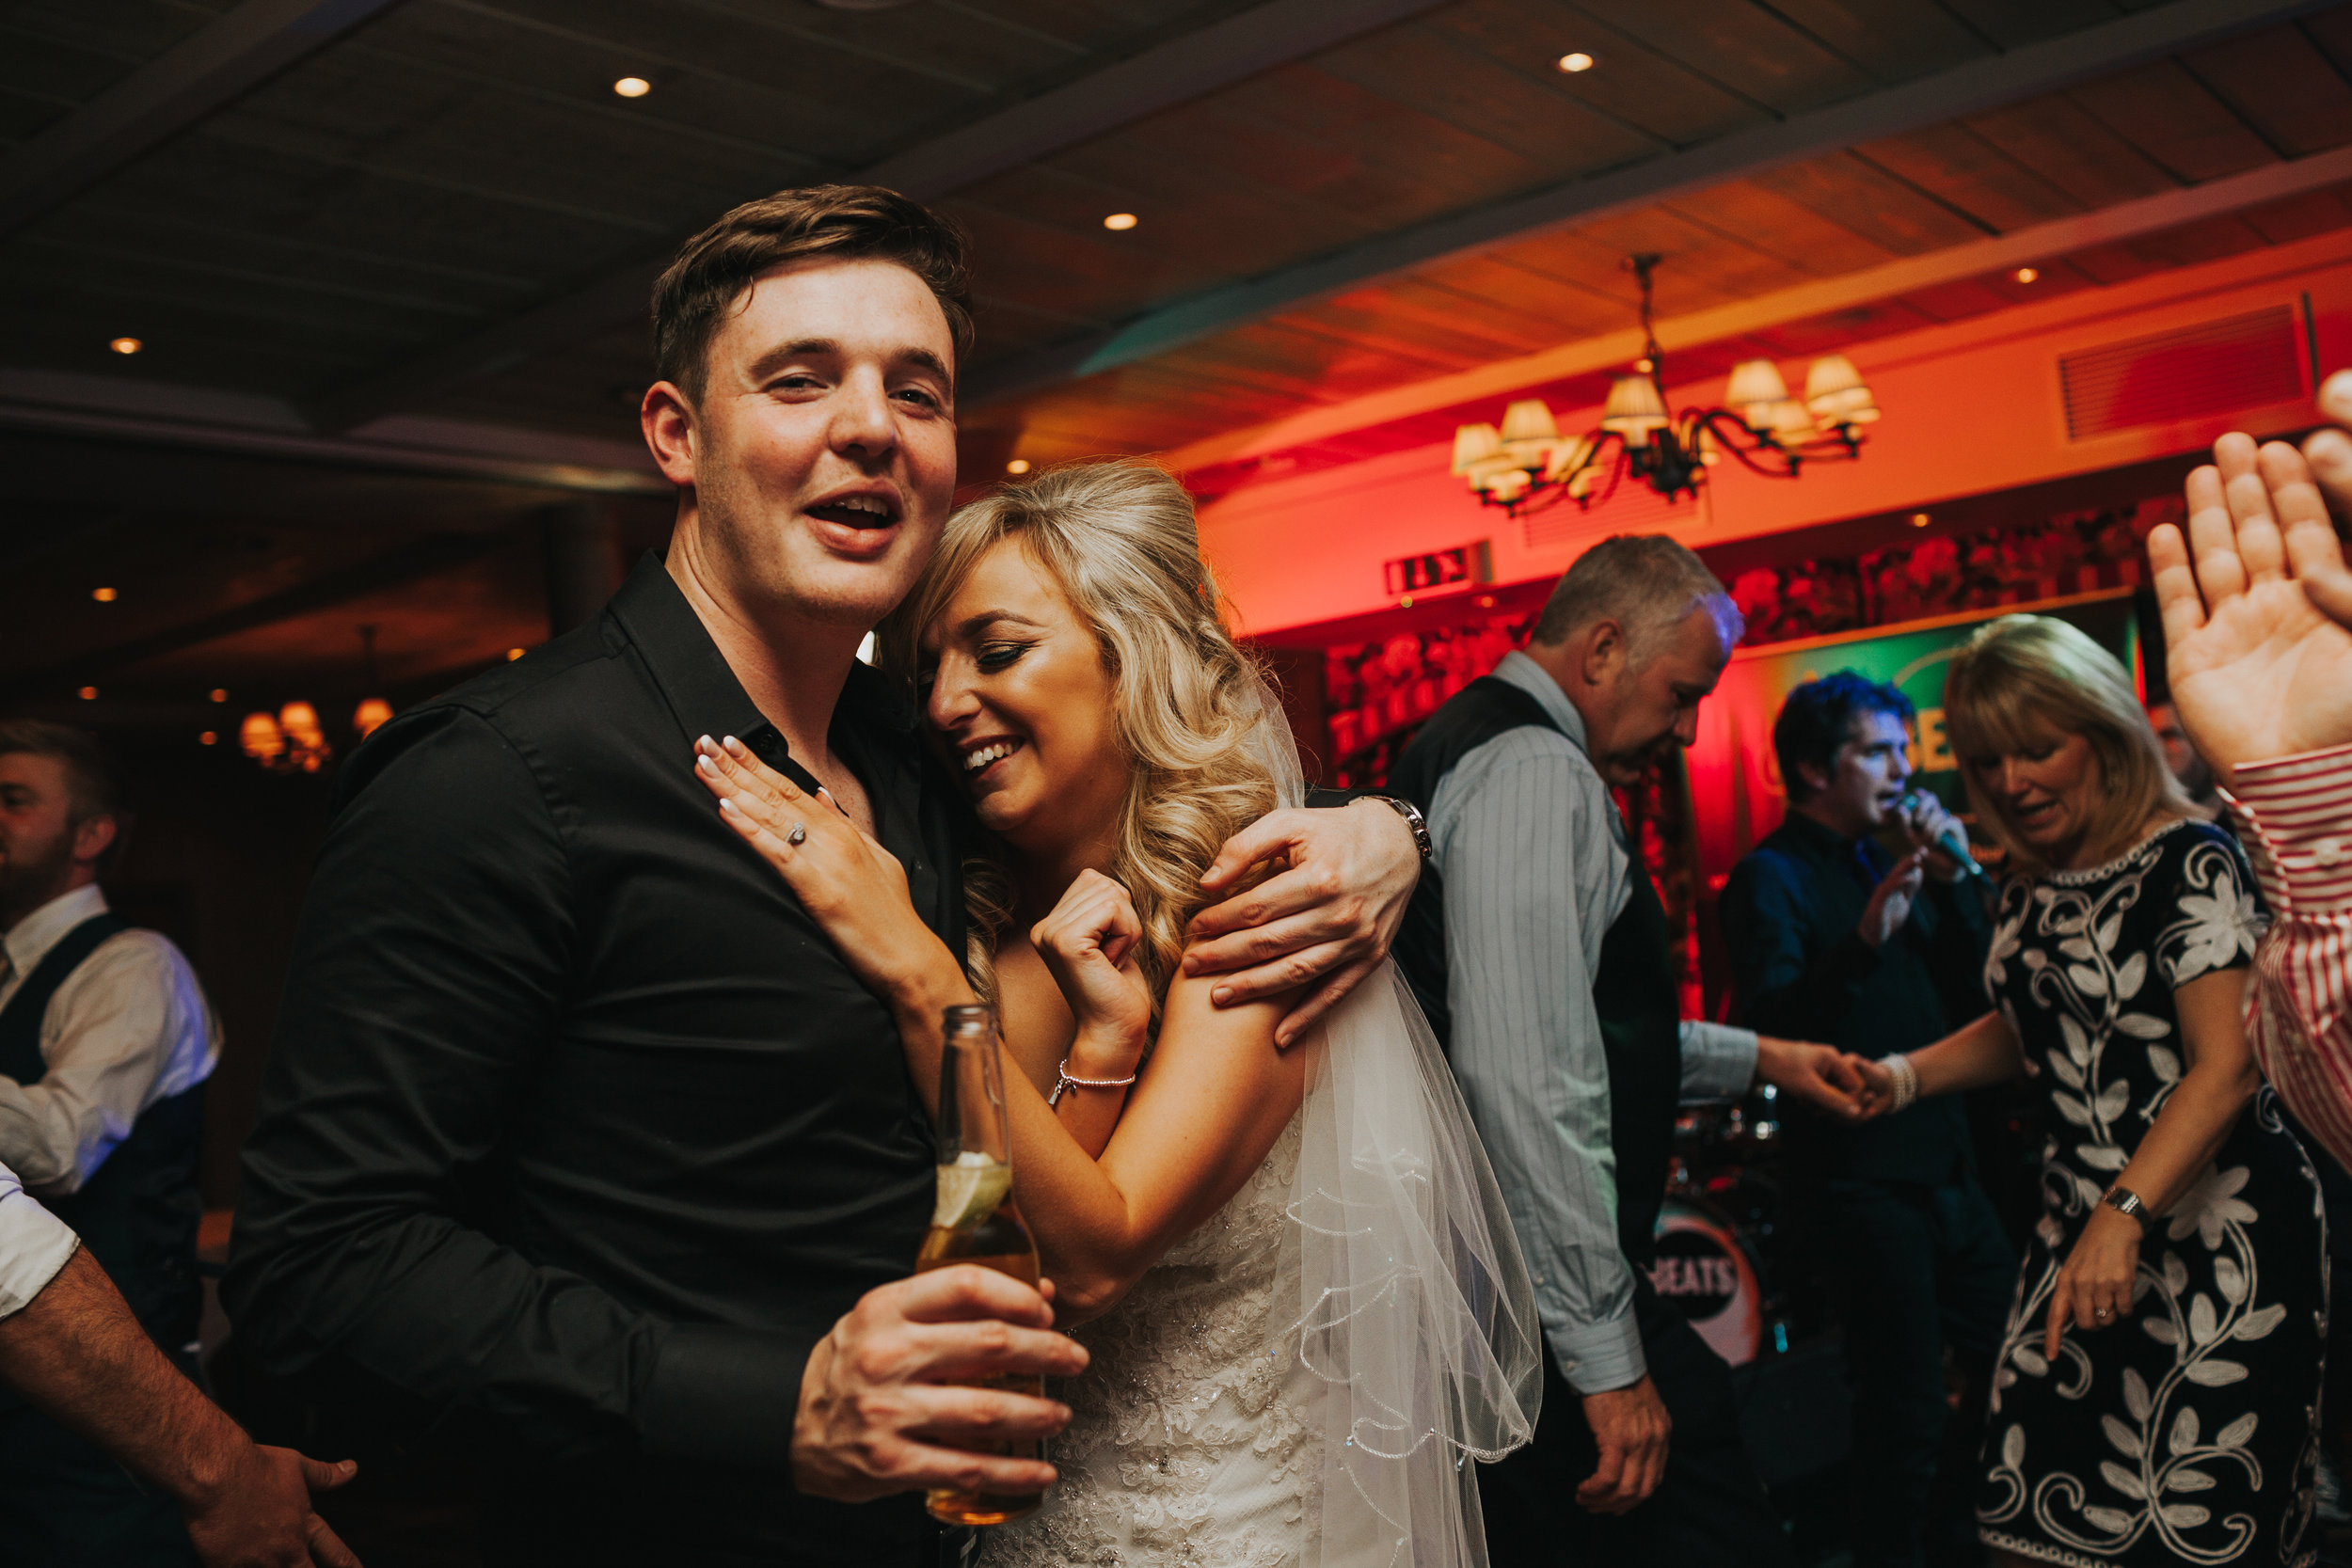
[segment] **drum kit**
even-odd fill
[[[1657,1294],[1675,1305],[1707,1343],[1730,1366],[1744,1445],[1788,1524],[1805,1536],[1839,1515],[1842,1466],[1851,1448],[1851,1401],[1831,1299],[1810,1265],[1815,1239],[1801,1237],[1796,1189],[1775,1090],[1769,1086],[1741,1101],[1684,1107],[1678,1117],[1667,1196],[1656,1227],[1657,1255],[1647,1273]]]
[[[1684,1107],[1677,1118],[1666,1202],[1656,1224],[1657,1258],[1647,1272],[1657,1294],[1674,1304],[1717,1354],[1735,1369],[1755,1362],[1770,1343],[1777,1353],[1788,1349],[1790,1330],[1786,1295],[1766,1290],[1779,1267],[1794,1266],[1780,1255],[1785,1250],[1777,1165],[1782,1127],[1774,1112],[1776,1091],[1769,1085],[1744,1101]]]

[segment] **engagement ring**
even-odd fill
[[[796,821],[787,837],[787,841],[789,846],[798,847],[805,841],[807,834],[803,824]]]

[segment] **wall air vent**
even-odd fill
[[[2296,311],[2281,306],[2061,356],[2059,362],[2070,440],[2080,440],[2119,432],[2297,400],[2306,394]]]

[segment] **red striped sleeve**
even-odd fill
[[[2275,921],[2257,952],[2246,1019],[2249,1045],[2283,1101],[2338,1161],[2352,1168],[2352,745],[2239,768],[2230,803],[2246,830],[2246,845]]]

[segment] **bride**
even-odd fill
[[[1541,1385],[1532,1290],[1493,1180],[1446,1066],[1404,983],[1385,964],[1296,1047],[1278,1052],[1273,1036],[1288,999],[1221,1008],[1184,963],[1187,921],[1204,902],[1198,881],[1228,834],[1304,792],[1282,711],[1224,626],[1185,492],[1158,468],[1101,463],[1051,471],[1000,490],[952,516],[931,566],[880,635],[882,669],[920,700],[928,738],[965,782],[985,833],[966,866],[969,948],[961,964],[917,919],[888,852],[732,742],[704,746],[697,766],[728,819],[771,861],[898,1020],[916,1085],[935,1104],[942,1007],[981,997],[1001,1013],[1019,1205],[1093,1364],[1065,1393],[1075,1416],[1055,1452],[1062,1480],[1041,1512],[991,1540],[991,1564],[1173,1562],[1218,1568],[1485,1564],[1474,1466],[1528,1440]]]

